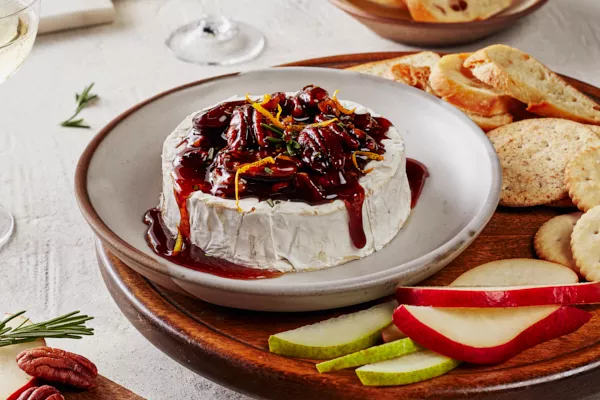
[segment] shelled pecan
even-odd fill
[[[51,386],[45,385],[43,386],[30,388],[25,391],[19,396],[17,400],[65,400],[64,398],[58,390]]]
[[[82,389],[90,389],[96,387],[97,368],[93,363],[83,356],[62,350],[48,347],[40,347],[24,351],[17,356],[17,364],[23,371],[30,375],[41,379],[48,382],[63,384]]]

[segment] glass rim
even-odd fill
[[[41,1],[42,0],[29,0],[26,2],[22,2],[26,4],[26,5],[16,11],[13,12],[9,14],[5,15],[0,14],[0,20],[17,15],[30,8],[36,4],[37,3]],[[4,0],[0,0],[1,3]]]

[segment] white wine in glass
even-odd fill
[[[5,81],[20,68],[23,63],[30,52],[36,37],[39,22],[40,0],[0,0],[0,84]],[[10,237],[14,229],[14,217],[0,206],[0,246],[4,244]]]

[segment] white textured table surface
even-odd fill
[[[102,283],[94,253],[92,233],[80,214],[73,193],[73,175],[79,155],[98,129],[127,108],[156,93],[186,82],[239,69],[202,67],[182,63],[170,55],[163,45],[167,30],[156,15],[163,0],[116,0],[117,16],[115,24],[39,37],[32,54],[20,72],[0,88],[0,203],[14,213],[17,223],[16,234],[8,245],[0,250],[0,311],[15,311],[26,308],[33,319],[46,318],[76,309],[95,316],[96,336],[91,339],[50,343],[84,354],[96,362],[102,374],[150,399],[230,399],[247,398],[210,382],[183,368],[153,347],[122,316]],[[356,52],[409,49],[404,46],[380,38],[345,14],[323,0],[223,0],[216,2],[229,16],[252,23],[267,35],[267,50],[253,62],[243,65],[244,69],[263,67],[306,58]],[[560,72],[600,86],[600,0],[551,0],[549,4],[536,14],[508,31],[479,43],[455,49],[465,51],[496,42],[510,44],[530,53]],[[102,99],[97,105],[84,111],[85,118],[94,127],[90,130],[64,129],[56,124],[72,113],[74,93],[93,81]]]

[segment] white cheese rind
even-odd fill
[[[190,216],[191,242],[201,248],[208,254],[256,269],[274,269],[284,272],[323,269],[364,257],[382,248],[394,238],[404,224],[410,213],[410,190],[406,174],[406,160],[403,140],[396,128],[392,126],[387,133],[388,139],[382,141],[386,150],[383,161],[371,161],[367,166],[374,169],[359,180],[365,191],[365,199],[362,212],[364,229],[367,242],[362,249],[355,248],[350,237],[348,213],[343,202],[339,200],[315,206],[300,202],[276,201],[274,208],[254,198],[241,199],[240,205],[244,212],[238,214],[234,200],[221,198],[199,191],[193,193],[189,198],[187,204]],[[162,158],[163,188],[160,205],[165,224],[172,233],[176,234],[180,216],[173,190],[174,185],[172,175],[173,163],[178,151],[176,147],[192,128],[193,113],[185,119],[164,142]],[[373,112],[353,102],[343,101],[343,105],[348,108],[357,107],[357,113]]]

